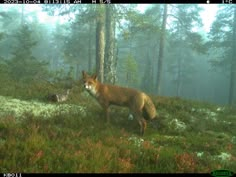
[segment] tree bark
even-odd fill
[[[104,6],[103,4],[99,4],[101,5],[97,6],[97,16],[98,14],[96,25],[96,73],[98,74],[98,78],[103,84],[104,78],[104,57],[105,39],[104,33],[105,25]]]
[[[113,6],[109,5],[106,5],[106,37],[105,50],[105,54],[104,73],[105,73],[104,76],[105,82],[113,84],[115,83],[115,76],[116,74],[115,69],[115,65],[114,48],[115,30],[114,14],[113,13],[114,11]]]
[[[182,79],[182,68],[181,55],[179,59],[178,57],[177,69],[177,73],[176,84],[177,87],[176,92],[177,90],[176,95],[179,97],[181,93]]]
[[[159,54],[158,61],[157,78],[157,94],[160,95],[161,91],[161,85],[162,71],[163,59],[165,43],[166,24],[167,19],[167,15],[168,7],[166,3],[164,6],[163,20],[162,23],[161,32],[160,41]]]
[[[90,35],[88,41],[88,71],[91,72],[92,70],[92,36],[94,35]],[[93,22],[89,22],[89,33],[92,34],[92,26]]]

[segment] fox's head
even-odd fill
[[[89,75],[84,71],[82,71],[83,81],[84,87],[88,92],[94,96],[97,96],[97,83],[98,85],[97,75],[95,74],[91,76]]]

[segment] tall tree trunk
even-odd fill
[[[104,58],[105,40],[104,35],[105,23],[104,6],[105,8],[104,4],[99,4],[97,7],[97,15],[96,34],[96,72],[98,75],[98,77],[101,83],[102,82],[104,81]]]
[[[94,35],[90,35],[88,41],[88,71],[91,72],[92,70],[92,36]],[[90,21],[89,24],[89,34],[92,34],[92,28],[93,22]]]
[[[150,49],[152,50],[148,52],[151,53],[152,53],[151,58],[152,58],[151,61],[152,64],[151,69],[152,70],[151,74],[152,82],[151,80],[152,87],[151,85],[152,90],[151,88],[151,93],[156,94],[156,91],[155,91],[157,87],[156,88],[156,84],[155,86],[156,81],[155,68],[154,70],[155,66],[156,65],[154,65],[156,61],[156,55],[158,54],[151,52],[153,51],[157,51],[158,45],[158,41],[153,44],[153,48]]]
[[[113,84],[115,83],[115,74],[116,76],[115,69],[115,63],[114,59],[115,59],[114,55],[114,51],[115,29],[114,14],[114,10],[112,5],[106,5],[106,37],[105,50],[105,54],[104,73],[105,73],[104,76],[105,82]]]
[[[114,47],[115,51],[114,49],[115,56],[114,61],[115,77],[115,80],[114,85],[116,83],[118,79],[117,76],[116,72],[117,70],[117,65],[118,61],[119,57],[118,59],[119,53],[119,51],[118,46],[116,40],[115,42]]]
[[[166,3],[164,6],[164,8],[163,19],[162,24],[160,40],[159,54],[158,61],[157,78],[157,94],[159,95],[161,92],[161,84],[162,72],[163,58],[165,43],[166,24],[167,19],[167,15],[168,7]]]
[[[142,88],[145,92],[150,93],[151,93],[153,88],[152,89],[153,84],[152,69],[152,60],[148,52],[147,52],[145,60],[146,60],[146,68],[143,69],[145,69],[144,72],[145,70],[144,75],[142,81]]]
[[[177,90],[176,95],[176,96],[180,96],[181,91],[182,79],[182,71],[181,66],[182,68],[181,55],[179,59],[178,57],[177,70],[177,74],[176,83],[177,87],[176,92]]]
[[[236,7],[234,7],[234,16],[233,29],[232,46],[232,51],[231,62],[230,79],[229,97],[229,104],[232,105],[234,100],[235,85],[236,73],[236,57],[235,59],[236,53]]]

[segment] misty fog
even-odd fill
[[[56,78],[61,79],[69,77],[76,82],[80,79],[82,70],[99,74],[99,79],[105,82],[140,89],[151,95],[178,97],[209,102],[224,105],[229,104],[234,106],[236,98],[235,92],[236,66],[235,54],[236,50],[236,5],[207,5],[187,4],[181,5],[171,4],[165,5],[161,4],[131,5],[113,4],[108,6],[87,4],[73,5],[32,5],[8,5],[0,4],[0,64],[1,88],[7,87],[8,80],[30,84],[32,80],[38,79],[54,82]]]

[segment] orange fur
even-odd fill
[[[140,126],[140,131],[141,135],[143,135],[146,128],[146,120],[144,119],[154,119],[156,116],[156,109],[152,101],[148,95],[143,92],[140,91],[135,89],[122,87],[114,85],[104,84],[100,83],[97,79],[96,75],[89,76],[86,72],[82,72],[84,84],[85,89],[93,96],[94,96],[103,108],[104,108],[106,115],[107,122],[109,123],[109,106],[112,105],[124,106],[129,108],[131,112],[138,121],[138,122]]]

